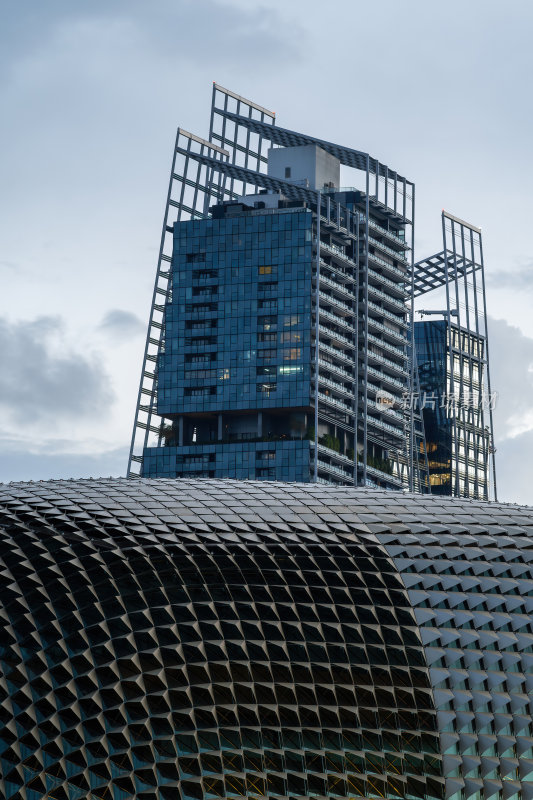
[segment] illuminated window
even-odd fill
[[[301,359],[301,350],[300,346],[295,348],[291,348],[283,350],[283,361],[293,361]]]

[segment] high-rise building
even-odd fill
[[[532,800],[533,796],[533,567],[533,513],[530,508],[351,487],[243,481],[109,479],[0,485],[0,797],[4,800],[168,800],[263,799]]]
[[[214,85],[209,141],[178,130],[129,465],[129,475],[170,477],[187,476],[337,483],[430,491],[431,480],[420,407],[416,357],[412,351],[415,297],[450,283],[448,263],[413,262],[414,184],[368,154],[278,127],[272,112]]]
[[[483,392],[483,371],[485,359],[485,339],[444,320],[415,321],[415,338],[419,375],[431,489],[434,494],[459,495],[485,499],[489,498],[489,452],[491,445],[488,425],[485,425],[486,407],[491,401]]]
[[[443,318],[414,322],[415,353],[420,391],[419,406],[422,411],[427,452],[431,493],[489,499],[491,479],[496,495],[496,479],[492,430],[492,412],[497,395],[491,392],[481,231],[452,215],[443,214],[444,253],[448,254],[446,261],[441,254],[421,263],[420,270],[428,274],[442,263],[448,279],[440,292],[441,305],[420,311],[423,316],[433,315]]]

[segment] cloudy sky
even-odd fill
[[[451,0],[443,5],[423,0],[360,2],[356,0],[268,0],[59,0],[22,0],[3,4],[0,31],[0,102],[4,113],[0,134],[0,272],[2,283],[0,298],[0,481],[123,474],[125,470],[173,144],[177,125],[206,136],[213,80],[277,112],[278,123],[368,151],[417,183],[417,259],[440,249],[440,213],[443,208],[483,228],[491,335],[493,385],[500,395],[495,419],[500,498],[533,504],[533,258],[531,242],[532,129],[533,7],[529,0]]]

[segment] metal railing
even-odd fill
[[[336,306],[336,307],[345,311],[351,315],[354,316],[356,313],[355,309],[349,305],[321,291],[320,290],[319,295],[324,301]]]
[[[395,331],[371,317],[368,317],[368,323],[373,327],[389,335],[397,340],[402,342],[406,344],[408,343],[407,337],[405,333]]]
[[[368,291],[374,295],[379,297],[385,302],[387,302],[396,307],[400,310],[407,312],[407,306],[405,302],[397,299],[386,293],[377,287],[369,283],[368,287]]]
[[[401,283],[397,283],[387,278],[369,267],[368,270],[369,277],[372,277],[384,284],[390,287],[399,292],[402,292],[406,297],[407,293],[405,287]]]
[[[331,338],[335,338],[348,346],[352,349],[356,348],[354,342],[341,334],[334,331],[330,329],[323,325],[319,325],[319,330],[326,335]]]
[[[372,302],[373,301],[368,301],[368,307],[373,309],[377,311],[397,324],[406,328],[408,327],[407,323],[403,320],[393,313]]]
[[[326,369],[335,372],[340,375],[348,381],[354,381],[354,376],[350,373],[340,367],[319,357],[318,365]]]
[[[368,251],[368,258],[372,260],[393,274],[397,275],[401,278],[403,282],[406,282],[408,278],[408,274],[404,271],[387,262],[374,254]]]
[[[368,238],[369,242],[380,248],[389,254],[390,254],[396,259],[402,262],[407,266],[408,264],[407,260],[403,252],[397,251],[391,248],[379,241],[370,236]]]
[[[371,334],[368,334],[368,340],[377,344],[378,344],[391,352],[393,352],[404,359],[406,358],[405,352],[401,349]]]
[[[341,350],[325,343],[321,341],[319,343],[319,351],[324,351],[339,359],[347,362],[351,364],[355,364],[355,360],[352,356],[347,355]]]

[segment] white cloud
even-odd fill
[[[511,502],[529,505],[533,505],[533,465],[529,455],[533,449],[533,430],[527,432],[499,443],[497,448],[496,459],[498,491],[498,500],[505,502]]]
[[[495,438],[497,442],[523,433],[533,428],[533,338],[526,336],[516,327],[503,320],[489,319],[489,332],[491,379],[493,391],[498,392],[497,404],[495,410]]]

